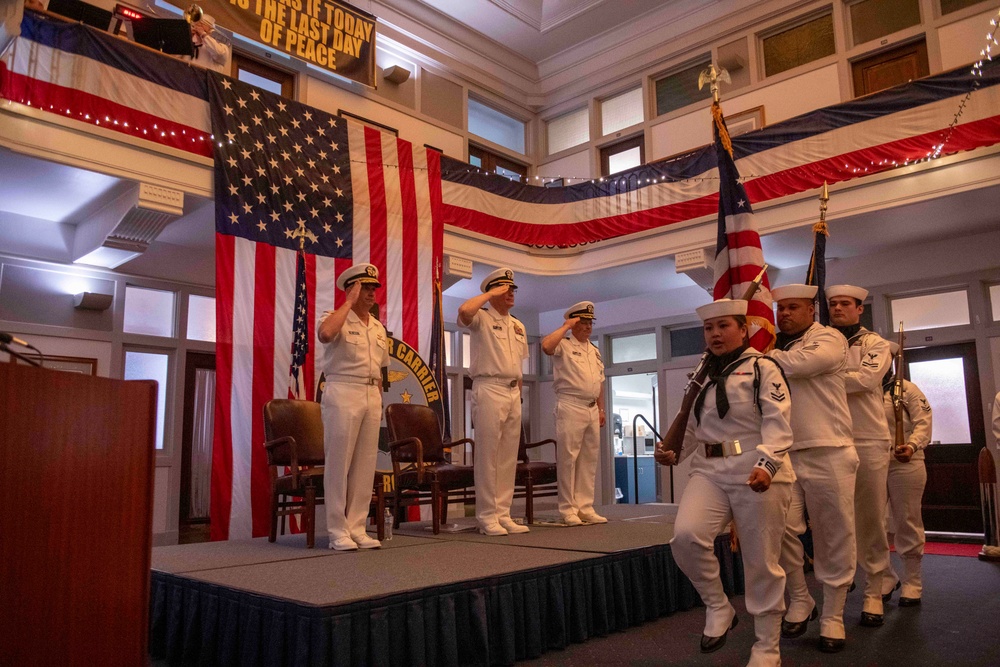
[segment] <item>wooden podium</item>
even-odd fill
[[[157,383],[150,381],[120,381],[0,362],[0,592],[0,665],[144,665],[147,657],[156,402]]]

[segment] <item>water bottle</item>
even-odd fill
[[[383,541],[391,540],[393,536],[393,516],[388,507],[384,511],[384,534]]]

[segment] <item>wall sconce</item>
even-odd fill
[[[411,72],[407,69],[398,65],[394,65],[383,70],[383,78],[388,81],[394,84],[399,85],[407,81],[410,76]]]
[[[103,311],[108,309],[113,304],[113,295],[88,292],[82,292],[74,295],[74,308],[84,310]]]

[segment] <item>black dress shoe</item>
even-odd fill
[[[921,603],[921,598],[900,597],[898,603],[899,607],[910,607],[919,606]]]
[[[883,602],[889,602],[892,598],[895,591],[901,589],[901,582],[897,581],[893,589],[888,593],[882,595]]]
[[[725,645],[729,631],[737,626],[738,622],[738,617],[734,616],[731,626],[722,636],[716,637],[712,637],[702,634],[700,646],[702,653],[710,653],[718,650]]]
[[[815,620],[819,616],[818,608],[814,606],[813,610],[805,620],[798,622],[788,622],[783,617],[781,625],[781,637],[786,638],[796,638],[801,636],[806,632],[809,621]]]
[[[818,647],[821,652],[828,653],[836,653],[842,651],[845,645],[845,639],[835,639],[821,636],[820,638]]]
[[[883,625],[884,617],[882,614],[875,614],[866,612],[862,612],[861,616],[860,625],[866,627],[879,627]]]

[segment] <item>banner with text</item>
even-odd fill
[[[196,0],[197,4],[222,27],[347,78],[369,86],[375,87],[375,17],[346,3],[335,0]]]

